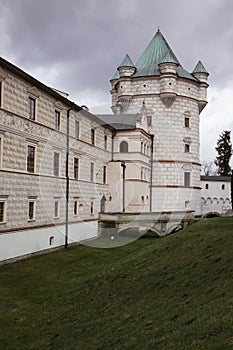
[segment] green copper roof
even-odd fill
[[[120,67],[134,67],[134,65],[131,59],[127,53],[126,55],[122,62],[119,66]]]
[[[178,65],[177,61],[175,60],[173,56],[172,56],[170,51],[167,51],[166,55],[164,57],[159,63],[159,64],[164,63],[174,63]]]
[[[200,60],[199,60],[192,73],[204,73],[209,74]]]
[[[115,80],[119,79],[120,75],[119,76],[119,72],[117,69],[114,75],[110,80],[111,82],[111,80]]]
[[[137,70],[131,77],[139,77],[156,76],[160,76],[160,71],[158,65],[161,63],[168,63],[172,62],[177,64],[177,76],[197,81],[199,81],[193,75],[188,72],[182,67],[174,53],[164,37],[160,31],[158,30],[149,44],[146,48],[137,62],[135,66]],[[119,74],[117,70],[114,77],[110,80],[119,79]],[[122,65],[126,59],[127,55],[121,64]],[[131,64],[132,62],[130,58]]]
[[[129,55],[127,53],[126,55],[122,62],[118,67],[135,67]],[[111,80],[115,80],[119,79],[120,75],[119,76],[119,71],[117,70],[114,75],[111,79],[110,82]]]
[[[136,66],[138,69],[142,69],[142,68],[151,64],[160,63],[169,51],[170,56],[174,59],[175,62],[179,64],[178,60],[167,42],[161,33],[159,29],[137,62]]]
[[[136,66],[137,70],[133,76],[133,77],[146,76],[160,76],[160,71],[158,65],[160,63],[165,63],[172,62],[177,64],[177,72],[178,76],[197,81],[197,79],[185,70],[180,64],[177,58],[161,32],[158,30],[149,44],[137,62]]]

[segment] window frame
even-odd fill
[[[184,153],[187,153],[185,154],[190,153],[190,147],[191,149],[190,144],[191,143],[184,143]]]
[[[36,199],[31,198],[29,199],[28,200],[28,221],[31,222],[36,220]],[[33,204],[33,212],[32,219],[30,216],[30,204]]]
[[[54,126],[55,130],[56,130],[60,131],[61,121],[61,113],[60,111],[55,109],[54,114]]]
[[[60,204],[58,199],[55,199],[54,202],[54,219],[58,219],[60,216]]]
[[[79,198],[74,198],[73,207],[73,216],[77,217],[79,214]]]
[[[107,150],[108,146],[107,148],[108,144],[108,136],[106,135],[104,135],[104,149]]]
[[[148,127],[152,126],[152,116],[147,116],[147,125]]]
[[[94,215],[94,199],[91,199],[90,204],[90,215]]]
[[[2,104],[3,100],[3,92],[2,91],[3,87],[3,83],[1,79],[0,82],[0,108],[2,108],[3,102]]]
[[[91,145],[93,145],[94,147],[96,140],[96,132],[95,128],[91,128]]]
[[[105,164],[103,167],[103,184],[106,184],[107,182],[107,167]]]
[[[29,95],[28,98],[28,116],[29,120],[35,121],[36,119],[36,104],[37,98],[33,96]],[[33,104],[30,103],[34,102],[33,103]],[[32,107],[34,108],[31,108]]]
[[[37,149],[35,145],[31,144],[27,144],[26,162],[26,167],[27,173],[34,174],[36,173],[36,149]],[[29,156],[29,147],[34,149],[33,160],[33,170],[30,170],[30,165],[31,167]]]
[[[119,152],[122,153],[128,153],[129,151],[129,146],[127,141],[123,140],[122,140],[119,145]]]
[[[75,137],[76,139],[80,139],[80,121],[79,120],[75,120],[75,128],[74,129],[75,133]]]
[[[53,154],[53,175],[57,177],[61,176],[60,175],[60,152],[58,152],[54,151]],[[58,154],[58,162],[56,162],[55,155],[57,156]]]
[[[4,135],[0,133],[0,170],[2,167],[3,153],[3,139]]]
[[[75,157],[74,158],[73,164],[74,178],[75,180],[79,180],[79,158]],[[77,166],[75,163],[77,160]]]
[[[95,182],[94,179],[95,165],[94,161],[93,163],[92,161],[90,164],[90,182]]]
[[[190,124],[191,118],[188,116],[184,116],[184,127],[187,128],[191,128],[191,122]]]
[[[2,221],[0,221],[0,225],[3,224],[5,224],[7,221],[7,198],[5,197],[0,197],[0,204],[3,204],[2,217]],[[1,208],[0,211],[1,213]],[[1,216],[0,218],[1,220]]]
[[[184,187],[191,187],[191,172],[186,171],[185,173],[184,171]]]

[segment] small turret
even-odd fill
[[[168,73],[172,74],[176,74],[176,69],[178,65],[178,62],[175,60],[170,51],[168,51],[165,56],[158,65],[160,70],[160,73],[163,74],[168,74]]]
[[[176,70],[179,64],[177,60],[173,57],[172,53],[169,49],[163,58],[158,64],[158,65],[160,72],[160,98],[166,107],[169,108],[174,102],[176,98],[176,86],[177,74]]]
[[[192,75],[200,81],[204,83],[207,83],[208,78],[209,74],[205,68],[200,60],[199,60],[194,69],[192,72]]]
[[[207,92],[208,84],[207,82],[209,74],[205,68],[200,60],[199,60],[194,69],[192,73],[193,76],[200,81],[199,90],[199,96],[198,100],[199,100],[198,104],[199,110],[199,114],[203,110],[207,103]]]
[[[127,53],[126,55],[122,62],[117,69],[118,69],[120,77],[126,77],[130,76],[135,73],[136,69],[136,68],[133,63],[131,59]]]

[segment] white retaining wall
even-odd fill
[[[60,226],[55,226],[44,228],[23,230],[21,231],[15,231],[0,235],[0,261],[19,257],[52,248],[63,246],[65,243],[65,224]],[[73,243],[83,241],[97,236],[97,231],[98,221],[91,221],[89,222],[82,222],[69,225],[68,236],[68,243]],[[50,242],[51,237],[54,237],[51,243]]]

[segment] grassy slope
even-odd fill
[[[225,349],[233,349],[232,315],[233,267],[232,258],[233,218],[221,218],[203,221],[173,235],[158,239],[141,239],[123,247],[111,249],[97,249],[81,246],[20,262],[7,266],[0,267],[0,348],[5,350],[50,349],[101,350],[136,349]]]

